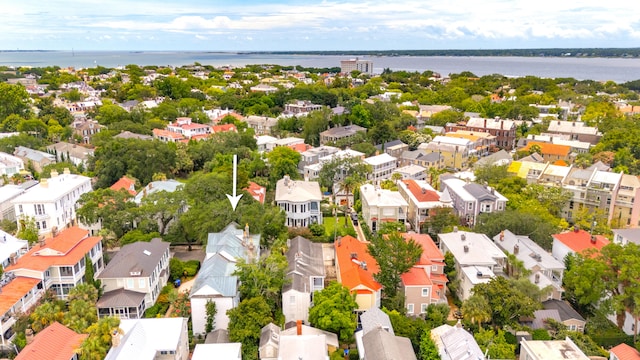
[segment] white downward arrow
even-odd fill
[[[235,211],[239,201],[243,194],[236,195],[237,189],[237,154],[233,154],[233,195],[226,194],[231,204],[233,210]]]

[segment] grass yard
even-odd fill
[[[345,229],[344,224],[345,218],[342,216],[338,216],[337,219],[338,227],[336,232],[336,218],[332,216],[330,217],[323,217],[323,224],[325,228],[325,234],[331,239],[333,239],[334,234],[337,233],[338,236],[343,236],[349,234],[355,234],[355,230],[351,221],[351,219],[347,218],[347,226]]]

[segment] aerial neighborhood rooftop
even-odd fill
[[[638,346],[640,239],[640,133],[637,84],[529,77],[396,71],[376,72],[373,59],[352,58],[325,69],[276,65],[218,66],[209,65],[36,68],[0,66],[0,358],[31,359],[187,360],[220,359],[355,359],[364,360],[409,359],[639,359]]]

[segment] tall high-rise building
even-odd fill
[[[373,62],[369,60],[362,60],[355,58],[356,59],[341,60],[341,73],[350,73],[355,70],[359,71],[364,74],[373,75]]]

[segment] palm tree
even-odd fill
[[[32,329],[36,332],[38,332],[45,328],[54,322],[62,322],[64,315],[63,307],[57,302],[46,302],[36,308],[30,316],[32,323]]]
[[[79,333],[83,333],[89,326],[98,320],[96,307],[94,302],[91,302],[84,300],[77,299],[69,303],[69,307],[68,312],[65,313],[64,318],[64,322],[66,326]]]
[[[492,316],[491,308],[488,302],[485,297],[478,295],[473,295],[464,301],[461,310],[464,318],[466,318],[473,322],[477,322],[478,328],[480,330],[482,322],[487,322],[491,320]]]
[[[349,207],[349,196],[353,191],[355,189],[362,183],[362,179],[356,176],[352,175],[344,178],[342,180],[339,184],[340,189],[346,193],[346,198],[344,214],[345,216],[345,227],[347,227],[347,210]]]
[[[434,189],[438,190],[439,186],[438,184],[440,175],[446,172],[446,169],[440,169],[437,167],[430,167],[428,170],[429,179],[429,183]]]

